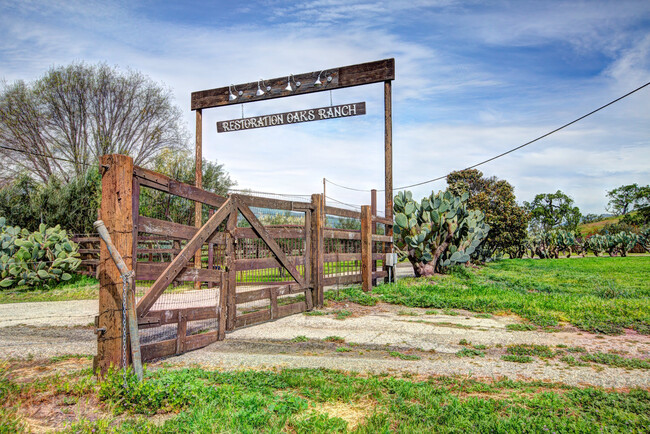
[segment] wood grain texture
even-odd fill
[[[107,229],[115,247],[122,257],[125,264],[130,271],[133,267],[133,174],[133,161],[129,156],[114,154],[102,156],[100,160],[101,167],[107,168],[102,175],[101,217]],[[97,321],[98,328],[102,328],[106,331],[97,335],[97,354],[94,365],[102,376],[106,373],[111,365],[118,367],[122,366],[121,356],[122,316],[122,281],[119,270],[113,261],[105,243],[100,243],[100,268],[99,313]]]
[[[372,290],[372,233],[371,222],[372,220],[370,206],[365,205],[361,207],[361,213],[362,217],[361,222],[361,250],[362,262],[361,266],[362,282],[362,289],[367,292]]]
[[[306,109],[288,112],[271,114],[252,117],[227,120],[217,122],[217,133],[242,131],[244,130],[289,125],[299,123],[364,115],[366,114],[366,107],[365,102],[359,102],[323,107]]]
[[[305,286],[304,280],[294,265],[288,261],[284,252],[259,221],[252,211],[244,204],[239,201],[239,195],[232,195],[231,197],[233,200],[236,207],[242,215],[248,222],[259,237],[263,240],[279,262],[301,286]]]
[[[266,84],[272,87],[261,96],[257,96],[258,82],[236,84],[234,93],[242,92],[243,94],[232,101],[229,100],[230,90],[229,86],[194,92],[191,95],[191,110],[195,110],[228,105],[278,98],[342,88],[394,80],[395,76],[395,62],[392,58],[372,62],[327,69],[323,71],[316,71],[300,74],[294,74],[295,81],[301,82],[301,86],[297,87],[292,83],[293,87],[291,91],[285,90],[287,83],[287,76],[265,80]],[[315,80],[321,74],[322,85],[315,85]],[[327,83],[327,77],[332,77],[331,81]]]
[[[182,252],[175,258],[139,301],[137,306],[138,316],[144,316],[154,304],[156,300],[186,266],[194,254],[216,230],[219,225],[233,210],[231,199],[228,199],[208,221],[194,236],[186,245]]]

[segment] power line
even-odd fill
[[[91,166],[91,164],[89,164],[81,162],[76,162],[72,160],[53,156],[24,150],[18,149],[13,148],[1,145],[0,144],[0,148],[4,149],[18,152],[26,154],[31,155],[42,157],[49,158],[56,160],[64,161],[69,163],[76,164],[80,164],[86,166]]]
[[[325,196],[327,200],[331,200],[340,204],[345,205],[352,208],[361,209],[361,206],[359,205],[351,204],[343,202],[329,196]]]
[[[495,156],[477,163],[462,170],[467,170],[472,169],[502,157],[525,147],[540,140],[549,136],[582,120],[604,109],[609,106],[614,104],[635,93],[650,85],[650,81],[629,92],[624,95],[613,100],[602,106],[551,131],[525,143]],[[444,179],[450,174],[442,176],[413,184],[392,189],[395,190],[401,190],[430,183]],[[326,179],[326,182],[348,190],[364,192],[369,192],[372,190],[362,189],[358,189],[341,185]],[[379,191],[386,191],[384,190],[376,190]]]

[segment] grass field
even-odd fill
[[[650,334],[650,255],[623,258],[615,257],[545,260],[519,259],[498,261],[477,269],[461,267],[454,270],[448,275],[438,276],[427,279],[403,279],[394,284],[381,285],[374,289],[372,296],[360,293],[359,289],[342,290],[338,297],[365,304],[380,300],[390,303],[414,307],[464,309],[476,312],[495,313],[514,313],[528,320],[536,326],[548,328],[567,323],[590,332],[610,334],[621,334],[625,328],[632,329],[644,334]]]
[[[501,380],[490,383],[460,378],[434,377],[426,379],[396,378],[386,375],[362,375],[317,369],[288,369],[274,372],[264,371],[218,372],[195,368],[179,370],[162,369],[146,373],[145,383],[137,384],[131,376],[126,390],[120,372],[108,376],[104,383],[98,385],[89,372],[43,377],[31,382],[15,382],[13,370],[5,366],[0,369],[0,422],[7,432],[21,431],[28,426],[19,409],[29,407],[31,413],[41,404],[45,411],[66,413],[67,425],[55,427],[70,432],[136,432],[159,433],[196,432],[340,433],[415,432],[644,432],[650,424],[650,392],[642,390],[616,392],[595,388],[579,388],[544,382],[524,382]],[[82,417],[75,416],[77,411],[82,411]]]
[[[622,216],[612,216],[598,221],[587,223],[583,223],[578,226],[578,231],[585,237],[589,236],[596,233],[606,225],[618,223],[622,218]]]

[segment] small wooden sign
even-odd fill
[[[276,114],[272,114],[260,116],[238,119],[222,121],[217,122],[217,133],[239,131],[249,129],[259,128],[330,119],[362,115],[366,115],[366,107],[365,102],[360,102],[326,107],[309,109]]]

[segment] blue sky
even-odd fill
[[[396,58],[396,79],[393,84],[394,185],[401,186],[444,175],[524,143],[650,81],[650,1],[501,1],[487,2],[442,0],[384,1],[328,0],[295,2],[273,1],[247,2],[182,2],[128,1],[107,2],[89,1],[1,1],[0,6],[0,77],[8,81],[39,78],[51,66],[84,60],[139,70],[172,89],[180,108],[186,112],[188,131],[194,132],[194,117],[188,106],[192,91],[392,57]],[[241,106],[204,110],[204,157],[222,162],[241,188],[284,193],[308,194],[322,191],[322,177],[357,188],[383,188],[383,97],[381,84],[333,91],[334,104],[367,101],[367,116],[216,135],[215,121],[241,117]],[[480,168],[486,174],[511,181],[519,201],[531,200],[535,194],[562,190],[572,196],[583,212],[605,213],[605,191],[627,183],[650,184],[650,87],[568,129]],[[245,115],[250,116],[329,105],[326,92],[245,105]],[[354,204],[368,203],[370,195],[329,187],[327,195]],[[446,187],[444,181],[412,189],[416,198]]]

